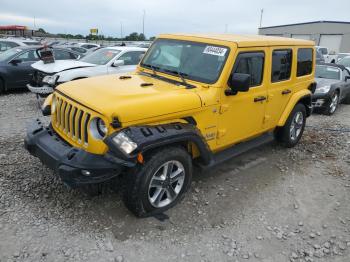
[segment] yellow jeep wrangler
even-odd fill
[[[287,147],[295,146],[302,136],[306,119],[311,113],[311,94],[315,88],[314,79],[315,57],[314,43],[310,41],[265,36],[164,34],[158,37],[145,55],[134,73],[104,76],[69,82],[60,85],[46,101],[44,112],[51,117],[51,124],[46,127],[37,119],[28,128],[25,143],[27,150],[56,172],[65,183],[72,187],[103,183],[121,175],[123,184],[124,203],[136,216],[146,216],[165,211],[181,200],[191,183],[193,164],[203,168],[211,167],[274,138]]]

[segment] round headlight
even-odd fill
[[[102,119],[97,117],[98,118],[93,118],[90,122],[90,133],[94,138],[102,140],[100,139],[102,139],[107,135],[108,131],[108,129],[105,123]]]
[[[103,137],[107,134],[108,130],[104,121],[100,118],[98,118],[97,121],[97,129],[100,135]]]

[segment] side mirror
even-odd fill
[[[239,92],[245,92],[249,91],[251,79],[250,74],[235,73],[230,76],[230,78],[228,84],[230,88],[231,89],[226,90],[225,93],[227,95],[235,95]]]
[[[350,76],[345,76],[345,81],[346,83],[349,79],[350,81]]]
[[[117,67],[125,65],[124,64],[124,60],[115,60],[112,65],[113,67]]]
[[[21,59],[14,59],[9,62],[13,65],[16,65],[23,62],[22,61]]]

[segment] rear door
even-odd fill
[[[266,116],[264,124],[264,127],[267,128],[274,126],[280,118],[293,92],[292,83],[292,78],[293,62],[293,49],[284,47],[274,47],[269,49],[269,54],[268,58],[270,67],[266,69],[269,72],[268,77],[268,83],[269,87],[267,91],[268,95],[268,101],[266,111]]]

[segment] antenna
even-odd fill
[[[263,15],[264,9],[261,9],[260,20],[260,27],[259,28],[263,27],[262,26]]]
[[[123,37],[123,25],[121,21],[120,23],[120,30],[121,40]]]
[[[143,10],[143,20],[142,24],[143,28],[142,33],[143,31],[143,35],[146,35],[144,34],[145,24],[145,10]]]
[[[36,18],[35,15],[33,21],[34,19],[33,23],[34,21],[34,29],[36,29]]]

